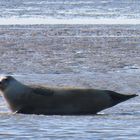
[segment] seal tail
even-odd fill
[[[114,105],[119,104],[117,103],[123,102],[127,100],[135,97],[139,95],[135,94],[128,95],[117,93],[113,91],[108,91],[108,93],[110,96],[112,100],[113,104]]]

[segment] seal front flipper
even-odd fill
[[[14,113],[27,114],[34,114],[34,109],[35,111],[34,107],[27,106],[23,106],[25,107],[22,107]]]

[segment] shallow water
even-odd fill
[[[0,116],[1,122],[1,127],[3,128],[0,133],[1,138],[8,139],[26,139],[76,139],[109,139],[133,139],[138,139],[139,137],[139,123],[138,123],[140,115],[135,114],[134,118],[132,114],[123,115],[119,114],[107,114],[107,115],[85,116],[47,116],[25,115],[7,115],[6,117],[2,116]]]
[[[22,18],[35,17],[35,18],[39,17],[46,18],[50,17],[57,18],[107,18],[129,18],[127,19],[136,18],[140,18],[140,4],[139,0],[130,0],[126,1],[120,0],[117,1],[113,0],[86,0],[77,0],[79,1],[71,0],[24,0],[19,2],[18,0],[1,0],[0,7],[0,17],[4,18],[13,17]]]
[[[77,0],[79,1],[71,0],[24,0],[19,2],[18,0],[1,0],[0,5],[0,25],[19,24],[17,25],[25,24],[23,25],[32,24],[140,24],[140,4],[139,0],[129,1],[117,0],[119,1],[111,0],[99,0],[101,1],[95,0]]]

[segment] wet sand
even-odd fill
[[[39,73],[37,74],[68,73],[99,72],[114,71],[122,69],[126,67],[131,67],[135,69],[135,67],[139,69],[140,65],[140,30],[139,25],[105,25],[44,25],[24,26],[20,26],[0,26],[0,73],[7,73],[11,74],[16,73],[21,73],[25,74],[30,73],[32,74]]]

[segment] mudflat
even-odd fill
[[[139,25],[25,25],[19,26],[21,25],[9,26],[0,26],[0,73],[39,73],[43,74],[50,73],[80,73],[84,71],[89,72],[103,72],[117,70],[128,67],[136,68],[139,69],[140,61],[140,30]]]

